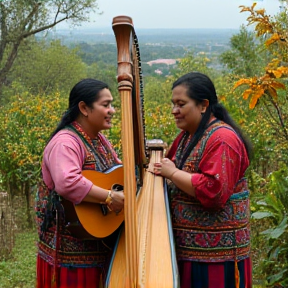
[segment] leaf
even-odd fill
[[[259,15],[264,16],[265,13],[265,9],[261,9],[254,11]]]
[[[268,276],[267,278],[269,281],[269,285],[272,285],[276,283],[283,278],[284,272],[285,274],[288,270],[288,269],[285,269],[283,270],[277,274],[271,275],[273,276]]]
[[[271,28],[266,25],[266,24],[262,22],[258,22],[258,23],[255,28],[255,31],[257,31],[257,36],[259,36],[269,33],[271,33]]]
[[[270,38],[265,41],[265,43],[266,47],[267,47],[273,43],[279,40],[280,38],[279,34],[278,33],[274,33]]]
[[[246,7],[242,5],[238,7],[243,9],[239,12],[242,13],[240,12],[245,12],[250,11],[250,8],[248,7]]]
[[[275,78],[280,78],[282,75],[281,71],[275,70],[273,70],[272,73],[274,74]]]
[[[270,83],[270,86],[274,88],[275,89],[284,89],[285,91],[285,87],[286,88],[284,84],[279,82],[273,81],[274,82]]]
[[[267,206],[269,205],[265,202],[267,201],[261,200],[259,201],[257,201],[256,204],[259,205],[263,206]]]
[[[279,98],[278,97],[277,92],[273,87],[268,87],[268,90],[271,96],[275,99]]]
[[[277,70],[278,71],[285,75],[288,75],[288,67],[280,66],[282,67],[278,67]]]
[[[252,92],[252,89],[247,89],[243,94],[243,99],[247,100],[249,96]]]
[[[251,100],[249,104],[249,108],[252,109],[254,109],[257,103],[259,98],[264,94],[264,90],[262,87],[261,89],[256,91],[252,96]]]
[[[233,90],[240,86],[244,84],[249,84],[250,82],[250,80],[248,79],[241,79],[235,83],[233,89],[231,90]]]
[[[267,211],[268,212],[261,212],[260,211],[253,213],[251,216],[252,218],[257,219],[262,219],[268,217],[273,217],[273,214],[272,213]]]
[[[219,95],[218,97],[220,101],[226,102],[225,101],[227,100],[225,95]]]
[[[278,239],[285,231],[288,226],[287,221],[287,216],[285,216],[281,223],[274,229],[268,229],[260,233],[261,234],[267,235],[268,239]]]
[[[281,250],[281,247],[277,246],[279,247],[277,247],[273,250],[271,252],[269,258],[269,260],[277,260],[278,256],[281,252],[282,248]]]

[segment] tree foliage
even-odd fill
[[[267,253],[267,257],[260,265],[261,273],[267,275],[267,284],[271,287],[280,282],[286,288],[288,284],[288,245],[287,243],[288,231],[288,172],[287,167],[282,167],[281,169],[270,174],[265,185],[262,184],[263,193],[256,203],[256,211],[252,215],[252,219],[258,220],[259,227],[265,220],[269,219],[271,223],[269,228],[261,232],[260,236],[265,238]]]
[[[179,60],[179,62],[177,66],[172,72],[173,78],[171,78],[173,81],[185,74],[190,72],[195,71],[201,72],[210,76],[212,72],[213,74],[213,69],[209,68],[209,64],[210,60],[205,52],[199,52],[196,56],[194,52],[189,52],[186,56]]]
[[[267,15],[264,9],[255,10],[256,2],[250,7],[240,6],[242,12],[247,12],[251,14],[247,18],[249,25],[254,25],[255,35],[261,40],[263,40],[263,48],[269,56],[267,59],[266,66],[260,74],[256,75],[246,75],[234,83],[233,91],[238,90],[245,101],[249,100],[249,108],[256,113],[257,118],[253,121],[249,121],[250,131],[254,131],[255,138],[253,140],[254,144],[258,145],[258,153],[254,161],[254,168],[261,158],[268,163],[264,166],[270,169],[266,172],[261,185],[256,186],[252,184],[256,189],[256,193],[262,191],[263,194],[260,200],[256,202],[256,210],[253,214],[253,218],[258,220],[257,224],[261,226],[261,219],[271,219],[268,229],[266,228],[261,234],[266,236],[266,258],[260,262],[261,274],[266,276],[267,285],[271,287],[279,282],[286,287],[288,283],[287,251],[287,190],[288,184],[287,179],[287,164],[288,132],[287,128],[288,110],[287,84],[288,68],[288,54],[287,9],[278,15],[272,17]]]
[[[169,145],[174,137],[177,133],[177,128],[175,124],[174,119],[171,113],[171,101],[172,95],[171,86],[171,82],[164,79],[152,77],[145,78],[144,95],[144,105],[146,128],[146,135],[147,139],[161,139]]]
[[[263,155],[274,155],[272,159],[270,156],[270,164],[274,162],[274,169],[277,168],[279,160],[287,164],[288,159],[285,157],[288,145],[288,130],[287,126],[288,112],[287,78],[288,74],[288,64],[287,60],[288,50],[287,13],[283,12],[273,17],[267,16],[265,10],[255,10],[255,3],[250,7],[241,6],[241,12],[249,12],[250,16],[247,19],[249,24],[255,24],[254,28],[257,37],[265,38],[264,47],[272,57],[263,69],[263,72],[257,76],[242,78],[235,83],[233,89],[239,89],[238,87],[244,88],[241,92],[244,100],[249,100],[249,108],[255,110],[258,115],[258,123],[265,132],[266,129],[266,139],[263,139],[273,151],[263,151]]]
[[[23,88],[23,90],[28,91],[34,95],[41,94],[49,94],[56,90],[69,91],[73,85],[81,79],[86,77],[86,72],[87,68],[78,55],[77,57],[77,49],[69,49],[68,47],[61,45],[60,40],[53,41],[49,42],[32,40],[34,41],[26,41],[25,45],[22,45],[19,51],[18,56],[10,73],[11,80],[20,84]]]
[[[9,104],[1,107],[0,120],[2,124],[0,127],[0,142],[2,148],[0,152],[0,170],[4,187],[13,193],[20,190],[24,183],[28,181],[30,186],[34,185],[38,181],[41,157],[45,144],[53,130],[56,126],[66,108],[66,102],[61,98],[59,92],[45,97],[37,96],[31,97],[29,92],[14,95]]]
[[[258,75],[260,71],[263,57],[263,51],[262,46],[258,38],[258,44],[252,31],[248,31],[246,27],[242,25],[238,34],[231,36],[230,43],[231,49],[226,51],[220,55],[220,61],[229,72],[235,75],[240,75],[250,77],[254,75]]]
[[[214,82],[220,100],[253,141],[255,154],[250,166],[252,176],[250,184],[252,194],[258,191],[257,198],[261,193],[261,200],[252,203],[255,212],[253,221],[269,218],[272,224],[263,234],[269,242],[264,268],[270,284],[287,279],[287,256],[287,225],[283,220],[287,219],[287,171],[279,168],[288,164],[286,133],[288,116],[287,95],[287,19],[284,13],[273,19],[260,10],[255,10],[255,4],[250,7],[242,7],[242,11],[251,13],[249,20],[255,27],[255,32],[249,32],[242,26],[239,34],[232,37],[230,50],[221,57],[229,72],[222,75],[211,67],[211,60],[205,52],[194,53],[190,52],[177,61],[177,65],[167,73],[168,77],[148,77],[144,75],[144,98],[146,126],[146,135],[148,139],[159,138],[170,144],[178,131],[171,113],[171,89],[173,81],[187,72],[198,71],[209,75]],[[94,5],[96,1],[8,1],[0,1],[1,15],[6,11],[10,18],[5,27],[12,33],[0,40],[0,78],[11,87],[13,94],[9,102],[2,104],[0,118],[1,123],[0,130],[0,179],[2,187],[11,194],[29,194],[33,185],[38,181],[40,174],[40,165],[43,149],[50,134],[56,126],[67,106],[67,95],[74,83],[84,76],[101,79],[110,85],[118,113],[114,116],[112,129],[104,132],[121,154],[121,135],[120,102],[117,90],[116,75],[116,67],[104,61],[94,55],[95,47],[89,52],[89,46],[85,47],[87,55],[81,51],[61,46],[59,40],[47,43],[35,42],[34,37],[28,37],[46,29],[48,24],[59,22],[48,21],[52,14],[47,14],[50,8],[59,8],[70,7],[88,9],[88,5]],[[21,30],[20,20],[26,19],[31,13],[34,4],[39,11],[31,17],[31,28],[29,23]],[[7,71],[5,64],[10,59],[13,65]],[[112,60],[114,46],[107,53]],[[79,21],[88,15],[79,13]],[[84,58],[87,64],[82,63],[77,55]],[[269,209],[265,206],[264,202],[270,204]],[[19,12],[19,20],[14,19]],[[250,110],[246,100],[250,101]],[[233,92],[229,90],[234,86]],[[78,19],[71,17],[66,19]]]
[[[7,0],[2,0],[0,3],[0,27],[1,31],[0,48],[0,89],[4,83],[5,84],[9,83],[8,75],[16,59],[19,48],[27,38],[38,33],[49,29],[64,21],[70,21],[72,25],[78,25],[84,21],[88,21],[88,16],[90,12],[98,10],[97,0],[77,0],[73,1],[59,0],[50,0],[46,1],[42,0],[17,0],[13,1]]]
[[[64,110],[65,105],[62,100],[59,93],[44,97],[38,96],[31,97],[29,92],[23,92],[14,96],[9,103],[4,106],[0,106],[1,108],[0,120],[2,124],[0,127],[0,163],[1,183],[2,189],[10,194],[12,201],[15,195],[20,195],[25,196],[26,202],[26,212],[28,225],[32,226],[32,222],[30,210],[31,205],[30,200],[30,196],[33,186],[39,181],[40,175],[40,164],[44,147],[49,136],[59,120]]]
[[[281,114],[277,105],[278,91],[280,89],[286,90],[285,84],[280,80],[287,79],[288,73],[287,57],[288,53],[288,39],[287,24],[281,23],[270,16],[267,16],[264,9],[259,10],[255,10],[256,2],[250,7],[239,6],[242,7],[241,12],[249,12],[250,16],[247,18],[249,25],[256,24],[255,29],[257,37],[266,37],[265,48],[275,57],[268,63],[262,76],[258,77],[244,78],[235,83],[234,89],[242,85],[248,85],[249,87],[243,94],[243,98],[246,99],[250,97],[250,108],[253,109],[256,105],[262,96],[267,96],[269,101],[272,103],[278,114],[280,122],[283,122],[283,118],[281,118]]]

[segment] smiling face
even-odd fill
[[[172,114],[174,115],[176,126],[180,129],[187,131],[193,136],[196,131],[202,118],[201,113],[205,112],[208,105],[209,105],[209,101],[205,100],[200,103],[197,101],[188,97],[187,91],[187,87],[184,85],[177,85],[172,91],[172,104],[173,102]]]
[[[84,130],[90,137],[95,138],[99,131],[109,129],[113,126],[111,121],[115,110],[112,105],[113,98],[109,89],[106,88],[99,91],[98,100],[92,103],[92,107],[87,106],[82,100],[78,105],[79,105],[80,114],[77,120],[83,128]]]

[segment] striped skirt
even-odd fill
[[[57,282],[53,281],[54,271],[53,266],[48,263],[38,256],[37,259],[36,287],[39,288],[99,288],[103,287],[101,282],[101,273],[104,270],[100,268],[68,268],[62,267],[58,269]]]
[[[211,263],[196,262],[186,261],[179,261],[178,264],[181,288],[252,288],[252,267],[250,258],[248,258],[238,262],[239,280],[240,280],[239,285],[236,286],[237,281],[235,275],[235,262]]]

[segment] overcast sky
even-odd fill
[[[242,24],[246,24],[246,19],[250,13],[246,12],[240,13],[239,5],[250,6],[256,1],[258,9],[265,8],[269,15],[274,15],[279,12],[280,0],[264,0],[260,1],[246,0],[98,0],[99,8],[104,14],[91,16],[95,21],[89,24],[85,23],[85,27],[93,28],[94,27],[110,27],[114,16],[125,15],[132,17],[135,29],[140,28],[234,28],[238,29]]]

